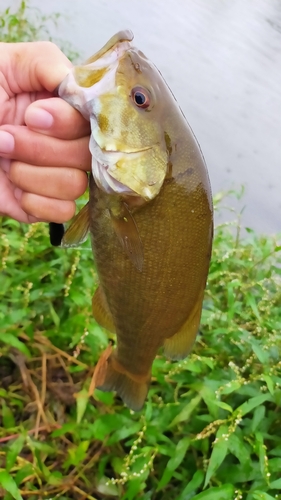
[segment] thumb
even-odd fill
[[[11,91],[15,94],[23,92],[29,92],[46,90],[52,92],[61,82],[71,69],[72,64],[57,46],[51,42],[43,41],[45,42],[9,43],[0,43],[0,69],[6,80]]]

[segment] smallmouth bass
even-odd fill
[[[129,31],[122,31],[112,37],[104,47],[82,65],[75,67],[59,86],[58,95],[80,111],[91,124],[90,148],[92,155],[92,167],[89,202],[75,218],[63,237],[62,246],[71,246],[80,242],[90,229],[93,253],[100,284],[93,297],[93,314],[98,323],[117,335],[117,346],[98,362],[95,375],[96,385],[99,389],[107,391],[115,390],[130,409],[141,410],[147,395],[151,376],[151,366],[159,348],[164,347],[164,354],[173,359],[182,359],[188,354],[195,340],[200,321],[204,292],[210,261],[213,230],[213,211],[210,185],[207,170],[200,148],[173,95],[157,68],[132,44],[133,34]]]

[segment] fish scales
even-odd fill
[[[93,157],[92,175],[90,181],[89,211],[84,210],[83,217],[89,225],[94,256],[100,284],[93,298],[93,312],[98,322],[117,335],[117,348],[99,361],[96,376],[97,386],[103,390],[116,390],[130,409],[139,410],[143,406],[149,386],[152,363],[160,347],[164,346],[164,353],[174,359],[180,359],[187,355],[193,344],[198,330],[211,253],[213,225],[213,214],[211,192],[207,170],[200,148],[175,99],[159,72],[140,51],[131,46],[128,31],[114,36],[100,52],[102,58],[106,54],[106,71],[101,71],[102,61],[96,56],[90,59],[91,65],[75,79],[75,69],[71,78],[62,83],[59,94],[91,121],[92,133],[90,147]],[[65,235],[63,243],[67,245],[75,232],[70,228]],[[82,218],[78,215],[72,226],[78,226]],[[83,74],[88,75],[83,87]],[[101,82],[96,74],[101,74]]]
[[[90,207],[91,219],[91,230],[93,250],[101,285],[105,293],[109,307],[113,317],[118,339],[118,358],[123,367],[129,372],[139,376],[148,376],[152,362],[165,339],[170,337],[179,330],[189,315],[194,304],[188,298],[198,296],[205,285],[198,277],[203,272],[207,274],[210,256],[211,239],[210,220],[212,216],[210,200],[207,187],[208,181],[200,152],[185,121],[182,132],[185,138],[189,134],[188,151],[177,151],[177,158],[172,167],[171,177],[165,181],[160,193],[152,202],[133,213],[143,245],[144,259],[144,266],[141,273],[133,266],[122,250],[108,216],[108,195],[99,190],[92,180],[91,185]],[[185,169],[180,167],[182,163],[181,158],[185,158]],[[196,226],[196,230],[191,233],[188,229]],[[191,143],[193,152],[191,156]]]

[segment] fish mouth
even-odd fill
[[[103,94],[112,91],[115,86],[115,75],[120,60],[127,51],[132,47],[133,34],[129,29],[118,33],[111,38],[95,55],[90,58],[82,65],[75,66],[57,88],[57,94],[75,108],[89,121],[93,116],[93,102]]]
[[[133,196],[138,196],[139,194],[129,187],[114,178],[114,172],[117,162],[121,160],[127,155],[141,154],[146,148],[121,152],[112,148],[101,147],[97,138],[98,128],[97,120],[98,110],[94,108],[97,106],[98,98],[103,94],[114,90],[115,86],[115,77],[117,68],[120,60],[126,52],[132,46],[130,42],[133,40],[133,34],[130,30],[120,32],[113,36],[95,55],[90,58],[81,66],[74,67],[58,87],[58,95],[79,111],[91,124],[90,150],[92,155],[92,173],[96,183],[100,189],[110,194],[114,193],[127,194]]]
[[[149,184],[145,181],[145,175],[139,158],[155,146],[150,144],[140,148],[134,148],[124,145],[124,151],[120,151],[118,142],[104,138],[100,128],[98,117],[101,113],[101,97],[116,90],[116,75],[120,61],[123,57],[132,47],[133,34],[129,31],[123,31],[112,37],[107,44],[83,65],[74,67],[60,85],[58,89],[58,95],[79,111],[91,123],[90,149],[92,156],[92,173],[98,188],[109,194],[126,195],[140,197],[147,201],[152,200],[159,191],[164,175]]]
[[[136,149],[132,148],[129,150],[122,150],[122,151],[110,149],[102,148],[100,148],[103,153],[105,154],[107,153],[112,154],[117,153],[115,154],[131,155],[140,153],[153,149],[153,146],[144,146],[146,147]]]

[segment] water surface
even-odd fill
[[[53,31],[53,35],[71,41],[84,59],[97,50],[117,31],[128,28],[133,30],[136,44],[158,67],[171,87],[198,139],[206,159],[214,193],[245,185],[245,194],[239,208],[245,205],[243,224],[267,233],[281,230],[281,27],[281,2],[277,0],[161,0],[70,0],[32,0],[30,4],[39,7],[43,13],[60,12],[66,17],[60,23],[59,32]]]

